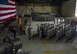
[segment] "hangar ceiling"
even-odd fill
[[[57,4],[58,3],[62,3],[67,1],[69,0],[16,0],[17,4],[20,5],[28,5],[32,3],[36,4],[45,5],[53,5],[53,6]]]

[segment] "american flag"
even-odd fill
[[[0,0],[0,22],[4,22],[9,20],[13,18],[16,18],[16,11],[15,0]]]

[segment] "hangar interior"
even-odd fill
[[[14,19],[1,23],[0,24],[0,43],[1,41],[0,49],[1,47],[0,51],[0,54],[4,54],[8,53],[6,54],[77,54],[77,0],[16,0],[16,15],[17,15],[16,19]],[[15,26],[16,28],[16,37],[18,38],[15,38],[14,41],[12,35],[14,35],[13,32],[11,32],[7,31],[6,27],[3,28],[4,25],[8,27],[9,27],[10,30],[12,30],[12,27]],[[6,42],[5,40],[4,38],[6,38]],[[2,53],[5,52],[6,52],[6,53]],[[7,37],[8,36],[10,37]]]

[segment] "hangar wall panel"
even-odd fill
[[[53,13],[57,13],[56,7],[52,6],[17,6],[17,13],[18,13],[22,14],[21,13],[25,14],[29,14],[27,15],[31,14],[31,8],[33,8],[35,12],[40,13],[47,13],[48,12]]]
[[[76,1],[74,0],[70,0],[68,1],[63,3],[62,12],[62,16],[73,17],[75,16],[75,7]]]

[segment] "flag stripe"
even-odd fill
[[[13,4],[15,4],[15,2],[10,0],[8,2],[8,3]]]
[[[16,18],[16,7],[15,0],[7,0],[7,2],[2,0],[1,2],[2,2],[0,5],[0,22],[4,22],[13,18]]]
[[[15,8],[15,6],[10,5],[6,5],[0,4],[0,8]]]
[[[8,13],[17,11],[15,10],[2,10],[4,11],[0,11],[0,14]]]
[[[7,3],[10,5],[15,6],[16,4]]]
[[[16,17],[16,15],[13,16],[8,18],[7,18],[0,20],[0,22],[4,22]]]
[[[13,10],[17,8],[0,8],[0,12],[2,10]]]
[[[11,17],[17,14],[15,13],[12,14],[0,17],[0,20],[3,19]]]
[[[17,12],[15,11],[16,12],[12,12],[1,14],[0,15],[0,16],[4,16],[9,15]]]

